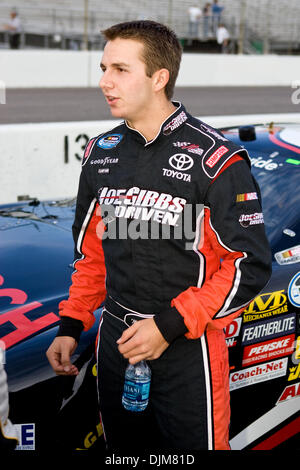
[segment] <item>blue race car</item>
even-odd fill
[[[94,348],[98,321],[90,331],[82,334],[80,344],[73,358],[81,373],[76,377],[56,377],[46,359],[45,353],[56,333],[58,326],[58,303],[67,297],[72,273],[73,247],[71,228],[74,217],[75,200],[44,202],[33,200],[0,206],[1,259],[0,270],[0,346],[4,344],[9,389],[10,419],[19,429],[20,441],[17,449],[41,451],[52,449],[56,451],[72,451],[77,449],[104,450],[103,432],[98,412]],[[261,188],[266,229],[273,253],[273,273],[269,284],[251,303],[242,315],[225,329],[229,353],[232,420],[230,433],[232,449],[270,449],[295,448],[300,426],[300,194],[297,183],[300,179],[300,125],[288,124],[272,124],[223,129],[224,135],[248,149],[252,163],[252,170]],[[95,313],[98,320],[101,314],[100,307]]]
[[[271,280],[261,293],[251,303],[240,318],[236,319],[226,330],[231,369],[230,380],[232,419],[230,444],[232,449],[252,449],[295,448],[299,446],[300,417],[300,235],[300,193],[298,185],[300,181],[300,125],[274,124],[269,125],[243,126],[239,128],[223,129],[224,135],[246,148],[251,158],[252,172],[260,185],[266,230],[273,254],[273,270]]]
[[[96,324],[89,332],[83,334],[73,359],[81,370],[77,378],[57,376],[52,371],[45,354],[57,331],[59,318],[58,313],[58,305],[61,300],[67,297],[72,270],[73,248],[71,228],[74,217],[75,200],[43,203],[36,200],[32,200],[8,205],[0,206],[1,260],[0,285],[0,345],[5,351],[5,368],[8,380],[10,409],[9,419],[17,427],[20,438],[17,450],[33,450],[37,452],[52,449],[58,450],[90,449],[103,433],[97,408],[97,392],[96,388],[94,351],[97,328]],[[100,317],[100,309],[94,315]]]

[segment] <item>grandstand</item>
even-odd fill
[[[104,28],[116,22],[136,19],[151,19],[165,23],[172,27],[183,42],[188,36],[188,7],[196,3],[202,8],[206,2],[190,0],[40,0],[17,0],[5,1],[0,3],[0,26],[7,21],[11,8],[17,6],[23,25],[23,47],[44,47],[83,48],[84,38],[88,36],[88,48],[93,49],[104,46],[99,31]],[[230,32],[231,36],[236,42],[243,40],[243,52],[250,53],[275,52],[299,52],[300,44],[300,0],[219,0],[219,4],[225,7],[222,18]],[[1,33],[0,39],[5,47],[7,44],[7,34]],[[200,23],[198,42],[204,40]]]

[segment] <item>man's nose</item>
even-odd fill
[[[114,86],[113,85],[112,81],[107,71],[105,71],[100,79],[99,83],[99,87],[103,90],[107,88],[111,88],[110,89]]]

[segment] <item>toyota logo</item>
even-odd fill
[[[178,153],[180,154],[175,154],[169,159],[169,163],[174,169],[182,171],[186,171],[190,169],[193,165],[194,164],[194,160],[189,156],[185,154],[182,154]]]

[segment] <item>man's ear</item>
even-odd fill
[[[153,81],[154,91],[159,91],[165,88],[169,80],[169,75],[170,77],[169,71],[165,68],[161,69],[160,69],[155,72],[154,71],[153,77],[152,75]]]

